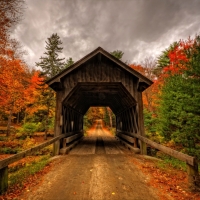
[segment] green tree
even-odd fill
[[[59,58],[59,53],[62,53],[63,48],[59,46],[62,44],[62,43],[59,36],[57,34],[52,34],[50,38],[47,38],[46,45],[45,50],[46,48],[45,56],[40,58],[41,61],[40,62],[36,62],[36,66],[42,68],[42,74],[46,77],[44,78],[49,79],[51,78],[63,70],[65,66],[64,59],[66,58]]]
[[[200,86],[200,38],[198,35],[192,43],[190,39],[187,41],[181,41],[178,43],[178,47],[169,53],[170,63],[169,67],[165,68],[167,71],[168,75],[162,88],[161,97],[160,108],[158,118],[159,118],[158,129],[166,141],[173,140],[177,144],[183,147],[181,148],[185,151],[190,155],[199,157],[200,153],[200,149],[199,145],[200,139],[200,131],[199,127],[200,121]]]
[[[42,70],[40,76],[44,77],[43,82],[42,80],[39,84],[39,88],[38,89],[40,90],[41,94],[39,101],[40,107],[40,113],[43,117],[44,121],[45,136],[44,137],[45,141],[47,139],[47,135],[50,123],[50,117],[52,114],[52,110],[54,110],[55,106],[55,92],[45,84],[45,80],[47,80],[51,78],[60,72],[65,68],[64,58],[59,58],[59,53],[62,53],[63,48],[59,46],[62,44],[62,43],[59,36],[57,34],[52,34],[50,38],[47,38],[45,50],[46,48],[45,56],[40,58],[41,61],[37,63],[36,64],[37,67],[41,67]]]
[[[51,126],[51,121],[54,120],[55,112],[55,96],[56,96],[54,91],[45,84],[45,81],[40,81],[38,89],[40,91],[40,95],[38,101],[38,108],[39,108],[35,115],[37,115],[39,114],[42,119],[44,126],[44,130],[45,132],[44,137],[45,141],[47,139],[47,135],[49,128],[50,124]]]
[[[70,56],[70,58],[66,60],[65,67],[66,68],[67,68],[73,64],[74,64],[74,62],[72,58]]]
[[[114,56],[120,60],[121,60],[124,54],[125,53],[120,50],[116,50],[112,52],[109,53]]]

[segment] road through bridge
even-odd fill
[[[131,160],[133,153],[117,141],[114,136],[102,129],[100,122],[94,130],[87,136],[74,148],[70,151],[68,155],[61,156],[60,162],[54,166],[54,167],[44,178],[42,182],[37,189],[30,188],[30,192],[26,192],[20,199],[39,200],[105,200],[111,199],[120,200],[154,200],[159,199],[157,195],[157,191],[146,184],[146,178],[133,164]]]

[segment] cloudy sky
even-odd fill
[[[182,39],[186,39],[190,36],[194,36],[200,33],[200,0],[26,0],[26,8],[23,21],[17,26],[13,32],[14,37],[20,41],[29,54],[24,57],[32,68],[45,51],[45,42],[53,33],[57,33],[60,37],[63,43],[63,57],[67,58],[71,57],[76,61],[99,46],[110,52],[114,50],[122,50],[124,53],[123,60],[133,64],[133,62],[140,63],[146,57],[152,56],[156,57],[173,42]]]

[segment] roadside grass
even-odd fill
[[[33,161],[32,163],[28,163],[24,166],[16,171],[12,172],[9,173],[9,179],[8,183],[10,187],[11,186],[15,184],[22,184],[23,181],[31,175],[36,174],[34,173],[38,172],[44,168],[50,161],[49,158],[51,157],[48,155],[44,155],[46,156],[43,156],[38,160]]]
[[[160,153],[157,153],[156,157],[162,160],[163,161],[158,161],[157,164],[158,167],[162,169],[167,169],[165,168],[171,167],[176,169],[181,170],[186,172],[187,171],[187,167],[185,162],[181,161],[178,159],[172,157],[163,153],[159,152]],[[200,163],[198,163],[198,170],[200,174]]]
[[[162,154],[160,154],[156,156],[158,158],[162,160],[163,161],[158,161],[157,164],[158,167],[164,170],[170,167],[180,170],[185,171],[187,171],[186,163],[170,156]]]

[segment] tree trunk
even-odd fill
[[[17,115],[17,124],[19,124],[20,112],[18,112]]]
[[[112,128],[112,115],[111,111],[107,108],[108,114],[109,114],[110,124],[110,128]]]
[[[23,119],[23,124],[27,123],[26,122],[27,117],[27,113],[25,111],[24,121]]]
[[[44,140],[47,140],[47,136],[48,128],[48,114],[46,117],[45,125],[45,129]]]
[[[11,108],[8,118],[7,129],[6,136],[8,137],[10,134],[11,118],[12,118],[12,110]]]
[[[44,140],[47,140],[48,127],[49,115],[49,106],[48,108],[46,118],[45,125],[45,129]]]

